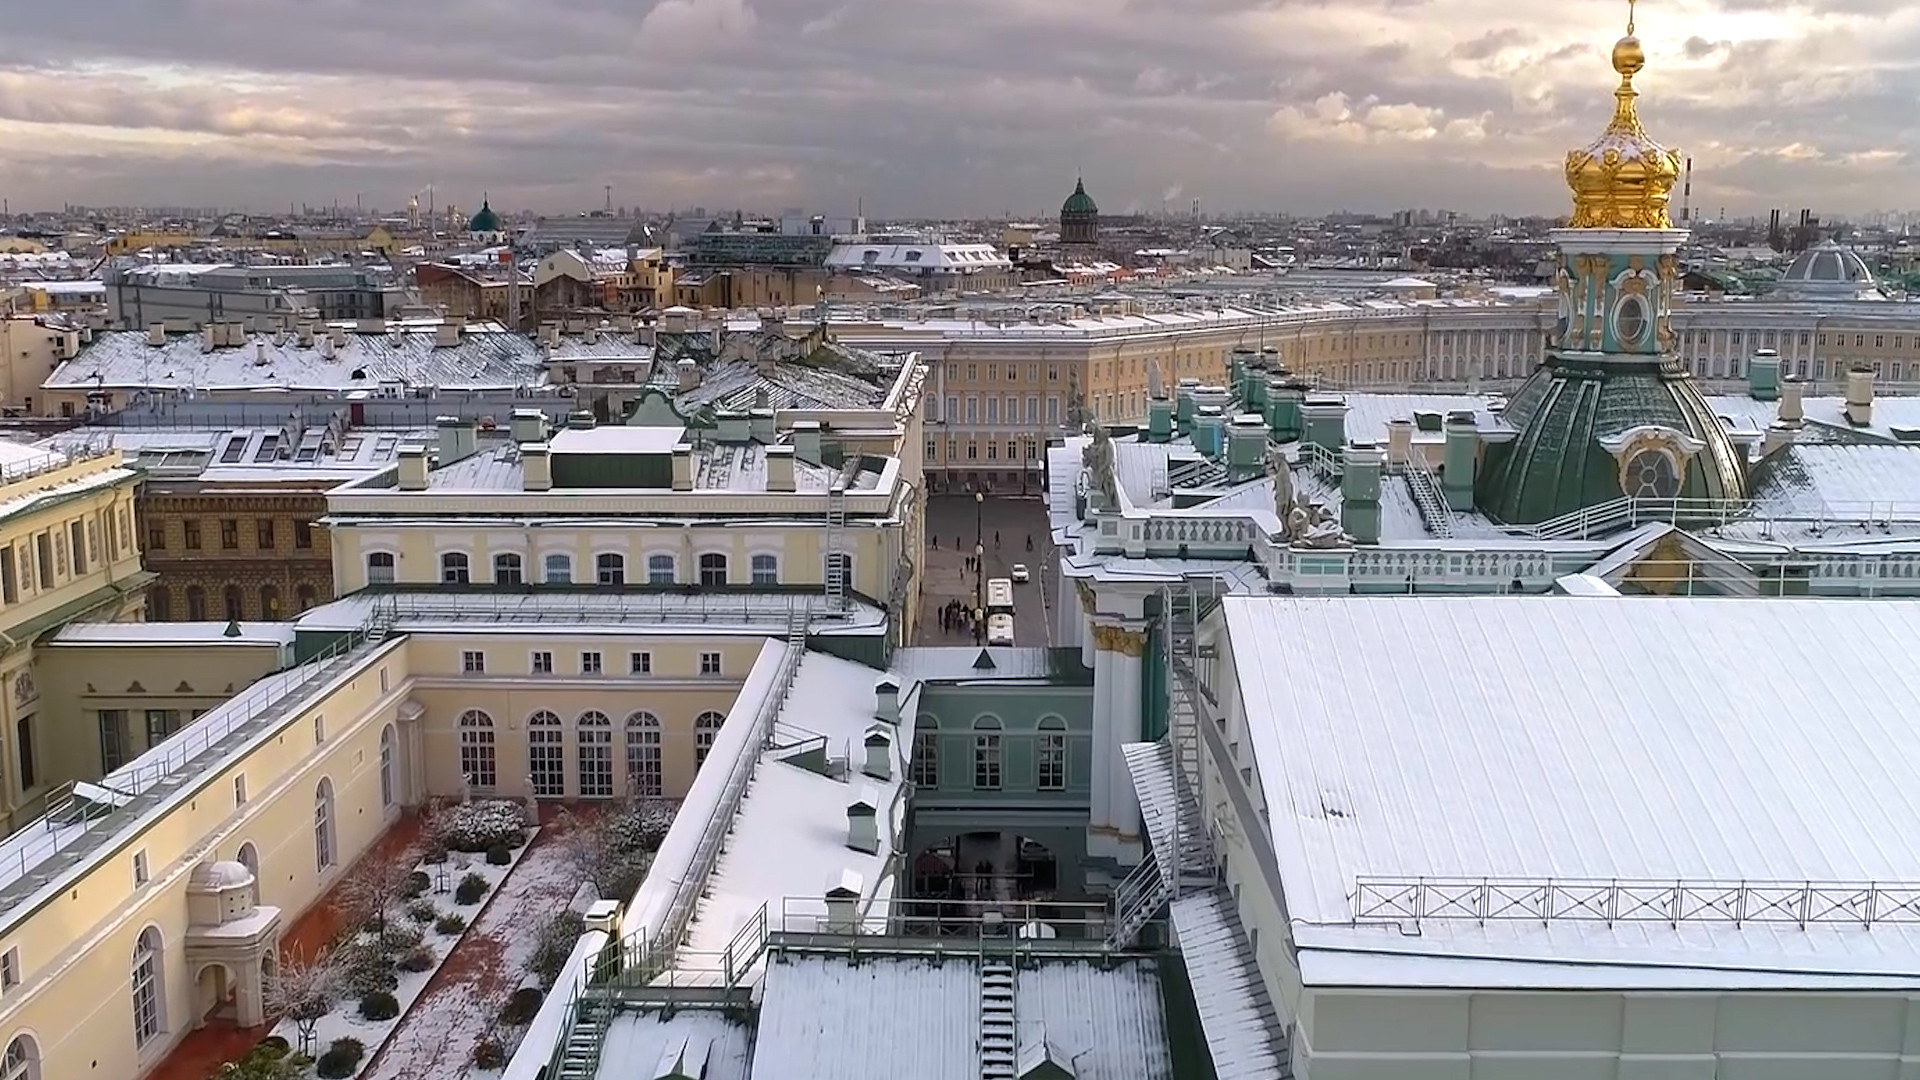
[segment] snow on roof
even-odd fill
[[[1920,691],[1920,603],[1894,600],[1410,597],[1393,600],[1228,597],[1224,605],[1237,684],[1305,981],[1341,978],[1342,954],[1360,949],[1402,957],[1403,964],[1369,966],[1370,978],[1416,985],[1436,977],[1413,957],[1538,963],[1525,977],[1561,986],[1566,965],[1613,965],[1615,985],[1755,985],[1758,971],[1789,982],[1837,977],[1920,985],[1920,926],[1901,898],[1920,900],[1920,830],[1888,826],[1920,817],[1920,740],[1910,710]],[[1457,985],[1505,985],[1518,976],[1495,963],[1448,968]],[[1818,663],[1784,662],[1776,642],[1819,642]],[[1487,903],[1510,918],[1450,917]],[[1593,906],[1626,913],[1612,920],[1581,916]],[[1865,903],[1877,904],[1882,920],[1862,927]],[[1442,901],[1450,882],[1463,885],[1465,900]]]
[[[294,639],[293,623],[267,623],[187,622],[141,623],[114,622],[110,623],[73,623],[63,627],[50,642],[59,645],[215,645],[282,646],[291,645]],[[229,636],[228,630],[237,626],[238,633]]]
[[[756,1041],[753,1080],[783,1080],[799,1076],[867,1080],[889,1080],[906,1072],[917,1080],[978,1080],[982,1071],[977,1049],[980,987],[977,966],[950,954],[944,962],[866,955],[855,964],[845,958],[798,955],[769,966]],[[1168,1080],[1174,1075],[1159,978],[1152,961],[1132,960],[1108,963],[1043,960],[1017,970],[1015,992],[1018,1007],[1016,1045],[1026,1046],[1041,1036],[1071,1056],[1076,1080]]]
[[[656,1076],[655,1067],[670,1056],[690,1062],[704,1059],[705,1070],[697,1074],[701,1080],[748,1080],[753,1029],[720,1011],[681,1006],[670,1013],[620,1011],[609,1021],[595,1078],[599,1080],[643,1080]]]
[[[604,425],[588,429],[564,429],[553,434],[548,442],[552,454],[668,454],[685,440],[685,428],[673,426],[640,426]]]

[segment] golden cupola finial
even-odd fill
[[[1621,75],[1613,116],[1605,131],[1586,148],[1568,153],[1564,172],[1575,201],[1571,228],[1653,229],[1673,227],[1667,208],[1670,193],[1681,177],[1682,155],[1649,137],[1638,117],[1633,79],[1645,66],[1645,54],[1635,34],[1634,0],[1630,0],[1626,35],[1614,45],[1611,58],[1613,69]]]

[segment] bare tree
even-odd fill
[[[331,894],[330,901],[348,929],[371,928],[383,938],[387,929],[388,913],[399,901],[399,895],[408,878],[409,868],[393,861],[379,858],[375,853],[365,857],[340,881]]]
[[[585,880],[592,882],[600,898],[623,900],[631,896],[643,880],[652,860],[652,851],[647,848],[645,828],[656,814],[649,813],[649,803],[634,801],[615,806],[587,820],[579,819],[562,810],[552,830],[562,856]]]
[[[333,953],[323,949],[309,960],[298,957],[284,958],[264,987],[264,1004],[268,1012],[295,1021],[301,1052],[311,1054],[314,1040],[314,1031],[318,1021],[332,1011],[341,996],[342,981],[340,967]]]

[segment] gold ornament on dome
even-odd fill
[[[1612,121],[1598,139],[1583,149],[1568,153],[1564,175],[1574,198],[1574,212],[1569,226],[1576,228],[1663,229],[1674,227],[1668,211],[1668,197],[1682,175],[1682,155],[1651,138],[1638,118],[1633,78],[1645,67],[1645,54],[1635,34],[1634,0],[1630,0],[1627,33],[1612,48],[1612,66],[1621,77]]]

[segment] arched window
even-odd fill
[[[335,843],[334,792],[330,779],[322,778],[316,789],[314,804],[314,838],[317,869],[322,872],[335,865],[337,858]]]
[[[625,723],[626,739],[626,765],[630,796],[643,797],[657,797],[663,794],[663,776],[661,746],[662,738],[660,720],[651,712],[639,711],[628,716]]]
[[[611,719],[600,711],[587,711],[576,720],[576,735],[578,762],[578,792],[581,798],[610,798],[614,795]]]
[[[853,579],[853,566],[851,554],[839,552],[828,554],[824,562],[824,583],[829,589],[836,588],[851,591]]]
[[[725,720],[724,714],[714,711],[706,711],[697,717],[694,724],[695,738],[696,770],[703,766],[717,735]]]
[[[1001,723],[997,718],[983,717],[975,721],[974,749],[973,760],[975,790],[1000,791],[1002,778],[1002,766]]]
[[[647,580],[649,585],[670,585],[675,584],[677,577],[675,558],[669,554],[655,554],[647,558]]]
[[[223,590],[223,603],[226,620],[232,622],[240,621],[243,617],[243,600],[241,588],[237,585],[229,584]]]
[[[396,560],[394,554],[387,552],[374,552],[367,555],[367,581],[368,585],[391,584],[396,581]]]
[[[138,937],[132,960],[132,997],[137,1047],[145,1047],[165,1031],[164,998],[164,946],[158,927],[148,926]]]
[[[544,582],[548,584],[571,584],[572,580],[571,557],[565,554],[549,554],[544,557]]]
[[[279,590],[275,585],[267,584],[259,588],[261,616],[264,620],[273,621],[279,620],[282,616]]]
[[[40,1080],[39,1055],[37,1045],[31,1037],[23,1034],[15,1037],[6,1047],[4,1057],[0,1059],[0,1080]]]
[[[752,556],[750,561],[751,583],[756,586],[770,586],[779,584],[778,558],[770,554],[757,554]]]
[[[503,553],[495,555],[493,562],[494,583],[504,585],[521,585],[524,581],[522,557],[516,553]]]
[[[459,552],[449,552],[442,555],[440,560],[441,570],[440,582],[448,584],[467,584],[471,580],[469,556]]]
[[[625,584],[625,574],[624,557],[615,553],[606,553],[596,556],[596,582],[602,586],[620,586]]]
[[[1036,787],[1042,791],[1064,791],[1067,786],[1067,738],[1065,721],[1056,716],[1049,716],[1040,719],[1036,747]]]
[[[207,604],[205,591],[203,587],[196,585],[187,586],[186,593],[187,621],[205,621],[207,617]]]
[[[937,720],[932,715],[922,714],[916,720],[910,776],[911,782],[918,786],[937,787],[939,783],[939,736]]]
[[[394,726],[390,724],[383,728],[380,738],[380,777],[382,808],[392,808],[396,803],[396,734]]]
[[[298,610],[302,612],[309,610],[315,606],[317,601],[317,592],[314,586],[307,584],[300,584],[296,590]]]
[[[718,553],[707,553],[699,556],[699,585],[707,587],[725,586],[728,582],[728,561],[726,555]]]
[[[257,849],[251,841],[242,844],[236,854],[236,860],[249,869],[254,875],[257,881],[260,874],[259,860]]]
[[[565,793],[564,732],[559,716],[549,711],[541,710],[528,718],[529,768],[533,794],[539,798],[561,798]]]
[[[489,714],[477,709],[464,712],[458,720],[461,771],[468,785],[474,788],[491,789],[497,786],[497,764],[494,726]]]

